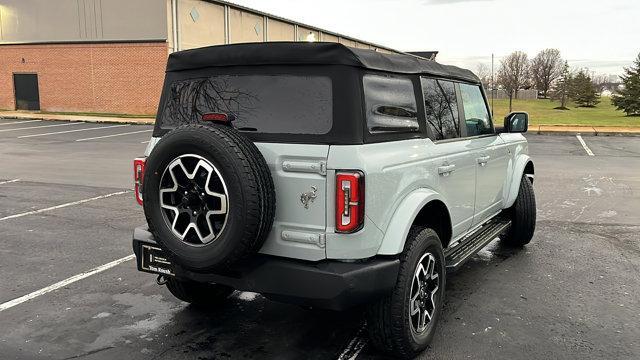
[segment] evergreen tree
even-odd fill
[[[566,107],[569,96],[570,87],[572,80],[572,75],[569,69],[569,66],[566,60],[561,70],[560,76],[555,83],[552,90],[551,95],[551,99],[555,100],[560,101],[560,106],[555,108],[561,110],[570,110]]]
[[[571,81],[570,92],[570,97],[578,107],[593,107],[600,102],[599,96],[590,76],[586,69],[582,69],[575,75]]]
[[[629,116],[640,116],[640,53],[635,61],[633,66],[629,68],[625,68],[625,74],[621,76],[624,88],[618,91],[618,93],[613,95],[611,100],[614,106],[616,106],[618,110],[622,110]]]

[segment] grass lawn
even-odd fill
[[[602,126],[636,126],[640,127],[640,117],[626,117],[624,113],[616,110],[614,106],[610,104],[610,99],[603,97],[598,105],[594,108],[576,108],[574,104],[568,104],[569,110],[555,110],[559,103],[548,99],[530,100],[513,100],[513,111],[525,111],[529,113],[530,117],[530,123],[533,125],[579,125]],[[504,117],[508,112],[509,102],[508,98],[503,100],[494,100],[494,118],[496,123],[501,123]],[[491,107],[491,99],[489,99],[489,104]]]

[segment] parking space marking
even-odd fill
[[[75,125],[86,124],[83,122],[68,122],[70,123],[58,124],[51,125],[35,126],[22,128],[4,129],[0,130],[0,132],[7,132],[12,131],[27,130],[44,128],[55,127],[66,126]]]
[[[0,123],[0,126],[4,125],[21,124],[37,122],[41,122],[43,120],[29,120],[25,121],[16,121],[5,123]]]
[[[81,204],[88,202],[106,198],[118,195],[125,194],[130,192],[130,190],[126,190],[103,195],[81,200],[59,205],[54,206],[42,209],[30,211],[22,213],[7,216],[0,218],[0,221],[3,221],[7,220],[41,213],[58,209]]]
[[[365,330],[366,326],[365,322],[358,331],[355,336],[348,344],[346,348],[342,351],[337,360],[355,360],[363,349],[367,343],[367,339],[362,334]]]
[[[90,270],[73,276],[61,281],[18,298],[11,300],[0,305],[0,312],[8,309],[47,293],[51,292],[88,277],[107,270],[127,261],[133,260],[136,256],[132,254],[103,265],[101,265]]]
[[[153,131],[153,129],[150,129],[146,130],[136,131],[132,132],[115,134],[108,135],[95,137],[80,139],[75,140],[78,142],[82,141],[86,141],[98,139],[114,137],[140,133],[149,132]]]
[[[0,181],[0,185],[11,183],[17,182],[21,180],[22,179],[11,179],[13,180]]]
[[[583,139],[580,134],[577,134],[576,136],[579,141],[586,152],[589,156],[595,156],[594,154]]]
[[[56,132],[52,132],[39,134],[35,134],[19,136],[18,138],[25,138],[36,137],[52,135],[56,134],[60,134],[76,132],[87,131],[105,129],[113,128],[131,126],[128,124],[124,124],[122,125],[115,125],[99,127],[96,127],[80,129],[69,130]]]

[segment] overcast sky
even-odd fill
[[[497,59],[515,50],[526,51],[531,58],[541,49],[549,47],[558,48],[573,67],[587,67],[598,73],[621,74],[623,66],[629,66],[640,51],[640,0],[312,0],[232,0],[238,4],[404,51],[419,50],[439,50],[438,61],[463,66],[475,70],[478,62],[489,63],[493,52]]]

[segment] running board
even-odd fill
[[[448,251],[445,251],[446,263],[447,272],[453,272],[458,270],[464,263],[478,252],[499,235],[509,228],[512,221],[500,218],[497,218],[484,225],[466,238],[458,245]]]

